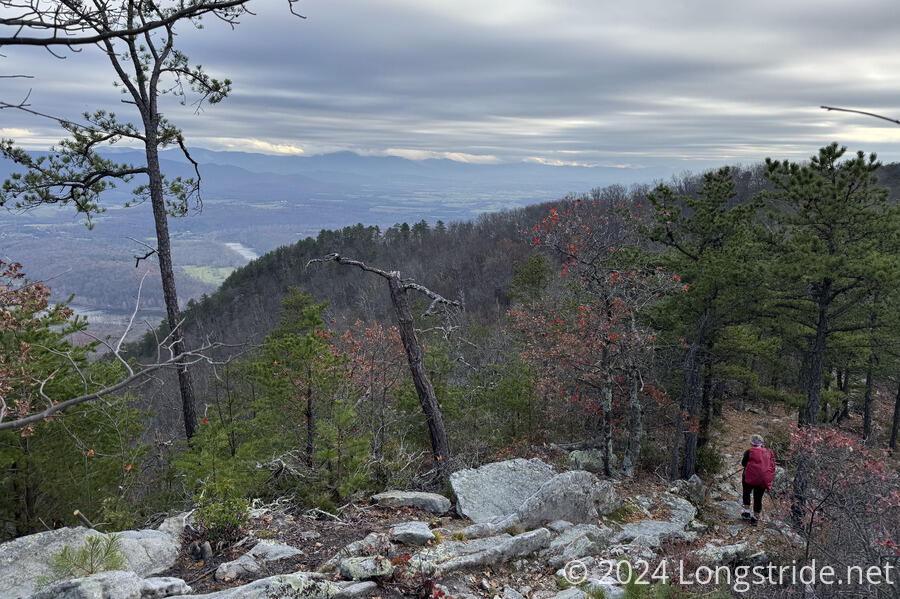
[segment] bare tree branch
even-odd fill
[[[321,258],[308,260],[307,267],[313,263],[322,263],[335,262],[339,264],[354,266],[359,268],[365,271],[374,273],[386,279],[390,280],[395,277],[399,278],[399,271],[388,271],[370,266],[361,261],[347,258],[337,253],[332,253]],[[429,307],[422,316],[429,316],[435,314],[435,308],[440,305],[461,307],[460,302],[448,299],[435,292],[428,288],[409,279],[402,281],[402,288],[414,290],[424,294],[433,300]]]
[[[900,125],[900,120],[898,120],[887,117],[874,113],[853,109],[825,106],[823,105],[819,107],[828,111],[838,111],[842,112],[853,113],[869,116],[887,121],[895,124]]]
[[[24,428],[28,425],[44,420],[65,409],[89,401],[103,398],[149,378],[152,373],[165,368],[175,368],[183,364],[193,364],[204,361],[208,363],[213,363],[212,359],[203,353],[221,346],[217,343],[204,346],[195,350],[184,352],[165,361],[152,364],[117,382],[96,391],[67,400],[54,403],[44,410],[19,419],[4,422],[0,422],[0,431]]]

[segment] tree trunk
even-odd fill
[[[862,436],[865,443],[870,443],[872,434],[872,416],[873,394],[873,372],[876,359],[874,352],[869,354],[867,364],[866,379],[864,397],[864,414]]]
[[[688,351],[683,364],[683,384],[680,405],[680,411],[676,426],[676,433],[672,450],[672,460],[670,466],[670,478],[674,480],[680,478],[689,479],[696,471],[696,458],[698,423],[697,419],[698,405],[698,394],[700,383],[700,367],[702,347],[708,332],[708,324],[709,316],[708,311],[703,317],[699,324],[696,336]],[[681,450],[682,444],[684,448],[683,459]]]
[[[632,366],[629,370],[628,375],[630,383],[628,401],[629,407],[628,430],[629,436],[623,458],[623,471],[626,477],[633,477],[640,459],[641,445],[643,435],[642,424],[642,410],[639,399],[640,383],[638,374]]]
[[[680,478],[689,479],[696,471],[696,467],[698,427],[697,415],[698,409],[698,388],[700,384],[699,365],[700,344],[699,340],[694,340],[685,361],[684,386],[682,393],[682,408],[681,413],[684,424],[683,434],[684,440],[684,458],[681,465]]]
[[[180,357],[184,350],[182,329],[179,325],[179,312],[169,237],[161,171],[159,163],[156,133],[156,123],[146,123],[147,138],[145,146],[149,181],[149,189],[157,240],[157,251],[168,324],[171,334],[173,356]],[[182,407],[182,413],[186,437],[189,441],[194,435],[197,425],[194,396],[190,381],[190,376],[186,365],[179,363],[177,371]]]
[[[831,286],[830,281],[826,280],[819,294],[819,303],[818,318],[815,337],[808,360],[807,379],[808,390],[806,406],[799,411],[798,421],[799,427],[815,427],[818,422],[824,373],[824,360],[826,351],[828,322],[827,313],[827,299]],[[809,481],[809,477],[812,465],[811,456],[803,453],[799,459],[793,483],[793,494],[791,510],[793,525],[797,528],[801,527],[805,516],[806,497]]]
[[[608,363],[608,353],[605,346],[602,353],[602,361],[605,370],[604,379],[604,386],[602,390],[603,402],[603,413],[601,425],[601,448],[604,472],[605,476],[612,476],[612,470],[613,448],[612,425],[612,412],[614,379],[611,367]]]
[[[897,448],[896,447],[899,432],[900,434],[900,383],[898,383],[898,388],[896,396],[894,412],[893,416],[892,429],[889,446],[892,450]]]
[[[796,473],[793,482],[793,495],[791,507],[791,517],[794,528],[799,530],[802,526],[805,515],[806,495],[812,458],[806,453],[801,453],[798,461]]]
[[[446,476],[447,463],[450,457],[450,449],[441,410],[424,364],[424,350],[415,333],[411,308],[405,288],[398,272],[393,272],[388,279],[391,299],[398,319],[398,327],[409,365],[416,392],[428,426],[434,462],[441,477]]]
[[[306,463],[309,468],[313,466],[315,435],[315,414],[313,404],[313,392],[311,368],[308,368],[307,379],[306,398],[306,407],[305,412],[307,427],[307,431],[306,446],[305,450],[306,454]]]
[[[809,358],[807,400],[806,406],[799,411],[798,426],[815,426],[818,422],[818,417],[820,409],[827,338],[828,323],[826,298],[830,290],[830,283],[825,283],[820,298],[816,334]]]
[[[698,448],[703,446],[709,441],[709,429],[712,418],[712,386],[711,359],[708,353],[704,358],[703,363],[703,379],[701,399],[701,416],[698,443]]]

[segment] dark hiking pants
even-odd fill
[[[746,481],[742,481],[743,495],[743,505],[750,505],[751,491],[753,496],[753,511],[757,514],[761,512],[762,502],[763,495],[766,489],[761,486],[755,486],[749,485]]]

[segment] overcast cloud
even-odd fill
[[[202,32],[181,28],[182,48],[214,74],[232,78],[235,91],[227,101],[197,115],[173,102],[163,110],[184,129],[189,145],[270,153],[315,153],[343,150],[417,158],[439,156],[478,161],[522,161],[694,168],[724,163],[759,161],[766,156],[802,159],[830,140],[879,154],[884,161],[900,160],[900,126],[859,116],[822,112],[820,104],[854,107],[900,118],[900,2],[884,1],[766,0],[738,3],[715,0],[641,0],[606,2],[591,0],[302,0],[306,22],[292,18],[282,0],[259,0],[250,6],[258,13],[233,30],[211,20]],[[61,61],[36,48],[5,48],[0,72],[35,74],[35,80],[0,80],[0,98],[14,102],[30,89],[33,108],[68,117],[102,106],[128,114],[113,87],[110,68],[92,47]],[[10,110],[0,111],[0,133],[36,149],[58,140],[59,132],[40,119]]]

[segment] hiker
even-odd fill
[[[765,491],[771,488],[776,466],[773,450],[763,447],[763,438],[757,434],[753,434],[750,439],[751,447],[744,454],[740,464],[744,467],[742,479],[743,501],[743,510],[741,517],[749,522],[751,526],[756,526],[761,516],[762,498]],[[751,502],[751,493],[753,498],[753,514],[750,510]]]

